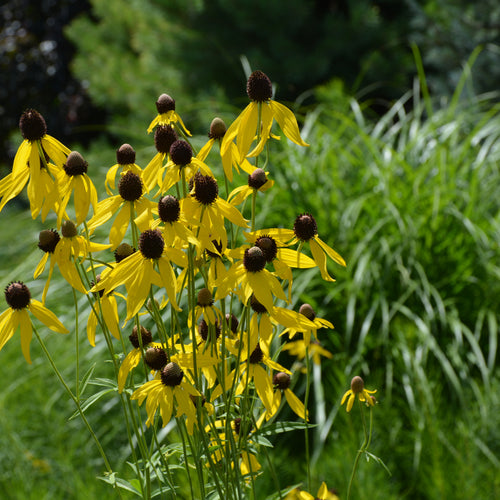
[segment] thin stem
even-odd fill
[[[309,347],[307,344],[306,349],[306,387],[304,400],[305,414],[305,426],[304,430],[305,436],[305,449],[307,469],[307,490],[311,492],[311,481],[310,452],[309,437],[308,414],[308,407],[310,387],[310,364],[309,351]]]
[[[81,418],[92,437],[104,462],[105,467],[108,473],[112,475],[113,471],[105,452],[98,438],[87,419],[82,409],[79,401],[75,396],[65,381],[62,375],[55,364],[49,352],[39,334],[35,326],[33,324],[33,330],[37,339],[43,350],[55,374],[76,406]],[[119,489],[116,489],[117,494],[121,499],[121,494]]]
[[[351,490],[356,471],[358,466],[360,457],[368,448],[369,444],[371,440],[371,434],[372,428],[371,423],[372,419],[370,419],[370,432],[368,435],[366,424],[363,405],[361,401],[358,398],[358,403],[360,408],[361,414],[362,423],[364,432],[364,440],[363,444],[357,453],[353,467],[348,487],[347,496],[347,500],[349,500],[351,494]],[[370,415],[371,418],[371,412]]]

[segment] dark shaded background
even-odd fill
[[[480,43],[484,49],[474,67],[474,92],[493,92],[500,89],[500,5],[493,0],[479,2],[440,0],[361,0],[354,2],[343,0],[291,0],[284,2],[230,0],[145,0],[136,5],[119,0],[7,0],[0,7],[0,162],[5,176],[17,147],[11,140],[21,114],[27,107],[35,107],[45,116],[50,134],[67,143],[88,144],[95,136],[134,119],[142,120],[154,113],[154,101],[159,93],[172,90],[176,99],[184,102],[191,123],[196,125],[197,117],[187,100],[232,102],[245,98],[242,56],[256,69],[266,71],[277,86],[280,101],[299,99],[307,104],[314,103],[316,87],[338,79],[342,81],[347,92],[366,103],[377,113],[382,112],[411,86],[417,70],[409,44],[416,43],[422,52],[431,93],[438,99],[451,94],[473,49]]]

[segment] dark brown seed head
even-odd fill
[[[267,75],[261,71],[257,70],[252,73],[249,78],[247,82],[247,94],[249,98],[253,101],[259,102],[263,102],[271,99],[272,95],[272,85],[271,81]]]
[[[39,239],[38,246],[42,251],[46,252],[53,253],[55,249],[57,244],[60,240],[60,236],[58,232],[54,229],[48,230],[42,230],[39,234]]]
[[[239,321],[234,313],[232,314],[227,313],[226,316],[226,321],[229,326],[232,333],[237,333],[239,324]]]
[[[317,228],[317,224],[313,216],[309,213],[305,213],[298,216],[294,223],[294,232],[297,238],[302,241],[308,241],[313,238],[318,234]]]
[[[278,249],[276,241],[271,236],[264,235],[260,237],[255,241],[255,246],[261,249],[267,262],[272,262],[277,255],[277,251]]]
[[[165,94],[161,94],[156,102],[156,107],[159,114],[167,113],[169,111],[175,110],[175,100],[167,94],[163,93]]]
[[[233,420],[233,424],[234,428],[236,434],[239,435],[241,428],[241,417],[237,417]]]
[[[29,109],[21,115],[19,123],[19,127],[23,138],[28,140],[31,142],[42,139],[47,132],[47,128],[46,123],[43,117],[40,113],[33,109]]]
[[[215,202],[218,196],[218,187],[216,179],[210,176],[203,175],[198,172],[194,177],[194,198],[200,203],[207,206]]]
[[[30,304],[31,296],[30,292],[28,288],[24,283],[19,281],[20,282],[10,282],[5,289],[5,296],[7,304],[14,310],[20,310],[26,308]]]
[[[131,171],[127,171],[120,179],[118,186],[118,191],[120,195],[124,200],[132,202],[138,200],[142,196],[143,190],[143,184],[141,178],[136,174]]]
[[[221,333],[221,328],[217,320],[215,325],[209,325],[203,318],[198,325],[198,331],[202,339],[206,342],[209,337],[209,333],[211,328],[215,328],[215,338],[217,339],[220,337]]]
[[[256,347],[254,350],[250,355],[249,360],[249,362],[253,364],[257,364],[262,362],[264,357],[264,354],[258,343]]]
[[[263,251],[258,247],[255,246],[245,250],[243,259],[243,263],[246,270],[250,272],[258,272],[264,269],[266,264],[266,260]]]
[[[139,240],[139,249],[144,257],[150,259],[159,259],[163,253],[164,247],[164,242],[163,237],[160,230],[155,229],[153,230],[146,230],[141,233]]]
[[[286,373],[282,372],[277,372],[273,377],[273,385],[277,388],[281,390],[285,390],[289,388],[291,380],[290,376]]]
[[[178,140],[178,136],[173,127],[169,125],[162,126],[158,126],[155,130],[155,137],[154,135],[155,146],[158,152],[161,153],[168,154],[173,143]]]
[[[174,164],[181,166],[187,165],[191,163],[192,158],[193,154],[192,149],[190,145],[187,141],[181,140],[175,140],[170,147],[169,154],[170,152],[170,157]]]
[[[265,306],[257,300],[254,294],[252,294],[250,298],[250,305],[253,311],[254,311],[259,314],[263,314],[268,312]]]
[[[125,165],[134,164],[136,159],[136,153],[134,149],[133,149],[131,145],[125,143],[125,144],[121,145],[119,149],[116,152],[117,163],[120,165]]]
[[[126,243],[121,243],[116,249],[114,253],[116,263],[120,262],[132,254],[136,251],[132,246]]]
[[[253,173],[248,176],[248,186],[256,190],[260,189],[267,181],[267,179],[266,174],[264,170],[260,168],[256,168],[253,172]]]
[[[316,314],[314,310],[310,304],[305,303],[301,305],[299,309],[299,313],[303,314],[305,316],[310,320],[312,321],[316,318]]]
[[[88,169],[88,164],[80,153],[76,151],[72,151],[67,158],[65,164],[63,164],[63,168],[68,176],[74,176],[86,174]]]
[[[173,362],[169,362],[162,370],[161,375],[161,380],[164,385],[173,387],[179,385],[183,379],[184,373],[178,364]]]
[[[210,131],[208,135],[210,139],[221,139],[225,134],[226,130],[226,126],[223,120],[217,117],[212,120],[210,127]]]
[[[364,383],[363,379],[359,376],[355,376],[351,381],[351,389],[354,394],[358,394],[363,392],[364,388]]]
[[[151,369],[156,370],[161,370],[168,362],[168,358],[166,353],[163,348],[155,347],[151,347],[146,350],[144,355],[144,359],[146,363]]]
[[[163,222],[167,222],[171,223],[175,222],[179,220],[180,212],[180,204],[177,198],[171,195],[166,195],[159,200],[158,205],[158,212],[160,217]]]
[[[140,328],[142,345],[144,347],[152,342],[152,335],[150,331],[145,328],[146,327],[141,326]],[[129,335],[129,339],[134,348],[139,348],[140,344],[137,326],[134,326],[131,335]]]
[[[64,220],[62,223],[61,229],[61,233],[63,237],[70,238],[77,236],[78,233],[76,225],[73,222],[69,220]]]
[[[212,294],[209,289],[205,288],[203,288],[198,292],[197,297],[197,305],[203,307],[209,306],[213,305],[214,301],[212,295]]]

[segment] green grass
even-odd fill
[[[500,496],[500,483],[497,472],[500,465],[500,383],[497,359],[500,310],[500,106],[486,99],[459,100],[460,88],[453,100],[439,108],[419,99],[418,89],[408,93],[374,121],[358,102],[344,97],[335,85],[318,91],[321,104],[305,117],[304,128],[309,149],[274,143],[270,171],[278,185],[259,199],[258,227],[291,226],[297,214],[310,211],[317,220],[320,237],[346,257],[347,269],[330,265],[338,283],[325,285],[315,270],[306,272],[293,283],[301,301],[312,303],[318,315],[334,322],[335,331],[318,335],[335,357],[314,372],[311,411],[321,424],[312,432],[313,495],[324,479],[344,497],[355,454],[362,440],[358,411],[348,414],[338,405],[353,375],[362,374],[368,388],[378,388],[372,453],[382,458],[393,474],[390,478],[378,464],[362,460],[353,491],[354,498],[413,499],[475,498],[492,499]],[[107,498],[110,494],[109,486],[93,478],[104,470],[98,454],[79,420],[68,420],[75,410],[59,386],[35,341],[32,345],[33,366],[25,365],[17,335],[1,351],[3,387],[0,396],[0,497],[4,498]],[[2,236],[0,278],[5,285],[12,280],[25,280],[36,298],[40,296],[44,280],[31,281],[33,270],[42,253],[36,248],[38,231],[51,225],[30,220],[29,213],[9,205],[0,215]],[[112,462],[127,477],[132,478],[117,400],[110,396],[88,412],[92,424],[110,451]],[[278,440],[270,455],[284,487],[305,480],[304,458],[290,459],[303,441],[303,433]],[[74,336],[41,332],[70,385],[75,383]],[[80,345],[83,367],[96,363],[96,376],[107,376],[111,372],[102,343],[90,350],[86,341],[85,324],[88,306],[81,300]],[[48,305],[70,326],[75,320],[68,289],[55,277]],[[114,150],[100,143],[88,153],[89,164],[96,165],[97,181],[114,161]],[[263,499],[274,490],[273,480],[266,470],[258,488]],[[144,164],[150,151],[138,151],[138,163]]]

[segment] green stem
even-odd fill
[[[304,400],[305,414],[305,426],[304,430],[305,436],[305,447],[307,474],[307,490],[311,492],[311,481],[310,452],[309,437],[308,414],[308,405],[310,389],[310,365],[309,350],[309,346],[306,346],[306,387]]]
[[[353,482],[359,462],[360,458],[363,453],[367,451],[369,445],[371,440],[372,425],[372,417],[370,420],[370,431],[368,434],[367,430],[365,418],[363,405],[358,398],[358,402],[360,409],[363,428],[364,434],[364,440],[363,444],[357,453],[353,467],[348,487],[347,496],[347,500],[349,500],[351,494],[351,490]],[[371,412],[369,416],[371,417]]]
[[[76,293],[75,289],[72,287],[73,296],[75,312],[75,344],[76,366],[76,397],[79,402],[80,400],[80,369],[79,348],[79,326],[78,324],[79,320],[78,307]]]
[[[109,474],[114,473],[104,450],[97,436],[93,430],[82,409],[79,401],[75,396],[65,381],[62,375],[58,369],[36,328],[33,325],[33,330],[37,339],[43,350],[54,372],[68,394],[73,401],[83,421],[94,441],[103,460],[106,469]],[[119,489],[116,489],[117,495],[121,498],[121,494]]]

